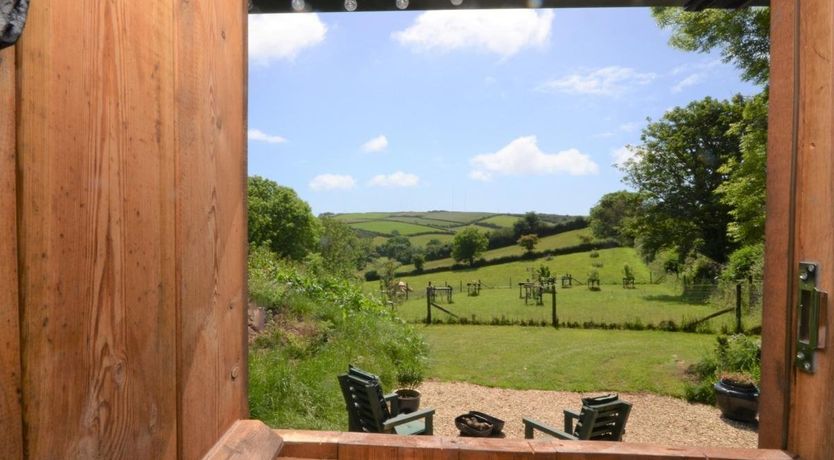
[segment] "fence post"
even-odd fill
[[[431,287],[427,287],[426,289],[427,307],[426,324],[428,325],[432,324],[431,311],[431,293],[432,289]]]
[[[555,281],[552,290],[552,325],[554,328],[558,328],[557,304],[556,299],[556,294]]]
[[[741,318],[742,314],[742,284],[737,282],[736,289],[736,312],[735,310],[736,318],[736,333],[740,333],[743,332]]]

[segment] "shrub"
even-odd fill
[[[749,336],[742,335],[716,336],[716,346],[712,353],[706,355],[699,361],[691,366],[688,371],[691,377],[691,381],[685,384],[685,396],[688,401],[715,404],[715,398],[712,386],[719,379],[721,374],[730,373],[743,373],[750,377],[752,381],[758,383],[761,377],[760,358],[761,351],[759,341]]]
[[[391,389],[400,375],[422,376],[425,371],[427,346],[414,328],[396,317],[377,299],[364,295],[356,284],[339,277],[308,272],[303,266],[279,260],[273,255],[255,248],[250,255],[249,264],[250,293],[254,301],[274,314],[275,318],[250,347],[249,360],[249,402],[251,416],[262,420],[272,426],[287,428],[330,430],[346,430],[343,401],[336,378],[352,363],[379,375],[387,389]]]

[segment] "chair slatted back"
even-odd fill
[[[621,441],[629,414],[630,414],[631,404],[621,400],[593,406],[589,406],[583,405],[581,411],[579,419],[572,434],[582,440],[598,440]]]
[[[367,379],[352,372],[337,377],[346,403],[349,421],[349,431],[359,432],[384,433],[383,422],[391,417],[378,379]]]

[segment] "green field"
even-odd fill
[[[678,325],[705,317],[724,308],[702,303],[691,303],[683,300],[676,288],[670,285],[637,285],[635,289],[625,289],[616,285],[606,285],[599,291],[591,291],[583,286],[557,290],[557,312],[560,322],[583,322],[626,324],[658,325],[664,321],[671,321]],[[518,288],[482,289],[479,296],[467,297],[465,283],[463,294],[459,290],[459,284],[453,284],[454,292],[452,305],[441,300],[440,305],[460,317],[487,323],[493,318],[505,318],[512,321],[551,321],[551,295],[544,295],[544,306],[536,306],[531,299],[528,305],[520,298]],[[419,322],[425,320],[427,307],[423,287],[410,284],[415,291],[408,301],[396,307],[399,315],[408,322]],[[706,321],[705,326],[713,332],[720,332],[723,327],[730,329],[734,327],[735,316],[731,312]],[[743,316],[743,323],[747,329],[761,324],[760,309]],[[447,321],[452,317],[434,308],[433,319]]]
[[[361,222],[351,224],[352,228],[383,234],[391,235],[395,230],[404,236],[420,233],[433,232],[438,232],[437,228],[403,222],[384,220],[377,220],[373,221]]]
[[[515,215],[498,215],[479,221],[481,223],[497,225],[501,227],[512,228],[514,224],[519,220],[519,216]]]
[[[430,234],[418,235],[409,237],[410,240],[413,246],[425,247],[428,242],[433,239],[437,239],[444,243],[453,241],[454,235],[446,233],[447,234]]]
[[[537,251],[542,251],[577,245],[581,243],[580,236],[591,236],[590,229],[584,229],[574,230],[541,238],[536,248]],[[520,255],[524,253],[524,249],[517,245],[514,245],[491,250],[484,252],[481,257],[487,260],[514,255]],[[411,238],[412,245],[420,245],[424,246],[430,239],[437,238],[442,241],[451,241],[454,235],[448,235],[446,240],[438,237],[443,235],[421,235],[416,237]],[[453,266],[456,262],[451,258],[447,258],[424,262],[424,269],[429,269],[446,266]],[[414,270],[414,265],[405,265],[399,270],[403,272]],[[373,244],[381,244],[375,240]]]
[[[436,219],[410,216],[392,216],[385,219],[386,220],[398,222],[402,222],[431,227],[435,227],[442,231],[445,229],[459,225],[459,222],[448,221]]]
[[[434,325],[420,327],[430,347],[430,378],[445,381],[463,381],[492,387],[590,392],[602,391],[645,392],[683,397],[683,371],[714,346],[715,337],[711,335],[644,331],[574,330],[566,329],[477,326],[447,326]]]
[[[534,269],[542,265],[549,267],[552,274],[560,276],[568,272],[583,283],[592,268],[591,263],[595,261],[604,264],[598,270],[602,284],[621,284],[623,264],[628,263],[634,271],[637,284],[648,282],[650,278],[649,270],[633,248],[613,248],[598,251],[600,256],[596,259],[590,258],[588,252],[563,255],[526,261],[520,261],[471,269],[459,270],[406,277],[401,278],[414,286],[424,286],[430,281],[458,285],[459,281],[467,282],[479,279],[490,286],[507,286],[511,278],[513,285],[530,277],[528,268]],[[400,271],[406,271],[405,267]]]

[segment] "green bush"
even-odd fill
[[[748,375],[754,382],[759,382],[761,377],[760,357],[761,353],[760,341],[750,336],[738,335],[716,337],[716,346],[712,353],[705,356],[699,361],[691,366],[688,372],[691,377],[691,381],[685,384],[685,396],[688,401],[715,404],[713,385],[722,373],[740,373]]]
[[[351,363],[379,375],[386,390],[394,390],[398,376],[407,373],[421,375],[425,372],[427,346],[414,328],[396,317],[376,299],[364,295],[356,284],[338,277],[308,272],[303,266],[279,260],[267,250],[253,248],[249,261],[250,295],[256,303],[275,315],[265,332],[256,339],[249,350],[249,401],[251,417],[262,420],[273,427],[325,430],[343,430],[347,428],[343,400],[336,376],[345,372]]]

